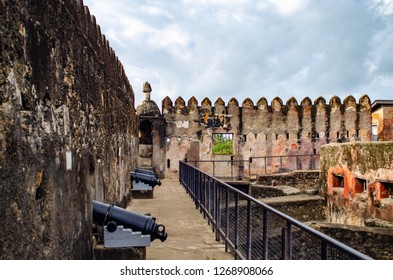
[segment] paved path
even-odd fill
[[[180,185],[178,180],[174,180],[164,179],[161,186],[157,186],[154,191],[154,197],[151,199],[133,199],[131,203],[127,209],[133,211],[144,213],[148,213],[157,218],[157,223],[165,225],[168,236],[166,241],[162,242],[157,239],[152,242],[150,247],[147,247],[147,260],[206,260],[210,259],[223,260],[230,260],[234,258],[229,254],[225,252],[225,246],[220,242],[215,242],[215,235],[203,216],[195,206],[183,187]]]

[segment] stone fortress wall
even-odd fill
[[[6,0],[0,2],[0,175],[0,221],[2,228],[0,235],[0,259],[92,259],[92,200],[95,199],[124,206],[130,196],[129,172],[138,165],[135,155],[138,149],[137,128],[137,118],[134,107],[134,93],[121,64],[96,22],[81,0],[58,0],[28,1]]]
[[[241,105],[234,97],[226,105],[222,99],[218,98],[213,105],[207,97],[200,103],[193,97],[186,102],[182,97],[178,97],[174,102],[167,96],[162,102],[162,114],[166,121],[166,133],[167,143],[166,158],[167,162],[165,176],[170,177],[176,177],[178,170],[178,161],[186,159],[191,160],[249,160],[249,157],[293,155],[306,155],[319,154],[319,150],[322,145],[333,142],[371,141],[371,102],[368,96],[364,95],[358,101],[351,94],[342,101],[336,96],[332,97],[328,102],[321,96],[313,102],[307,97],[300,102],[292,97],[285,104],[278,96],[269,103],[265,98],[260,98],[255,105],[251,99],[246,98]],[[212,154],[212,133],[228,133],[233,135],[233,154],[226,156]],[[211,119],[222,118],[224,125],[212,128],[206,127],[207,116]],[[257,174],[259,169],[264,169],[264,163],[257,159],[253,161],[253,169]],[[315,156],[315,167],[318,168],[319,158]],[[308,164],[311,159],[304,157],[304,164]],[[205,170],[211,169],[211,165],[206,164]],[[247,174],[247,168],[243,166],[242,170]],[[289,159],[285,164],[293,164]]]

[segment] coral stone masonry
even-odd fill
[[[255,196],[303,221],[327,219],[328,223],[362,226],[393,228],[393,143],[385,140],[393,140],[393,101],[382,100],[372,103],[366,94],[357,100],[351,94],[342,100],[338,97],[297,100],[294,96],[285,102],[278,97],[268,100],[262,96],[256,103],[248,97],[240,102],[234,97],[226,103],[220,96],[214,103],[207,97],[200,102],[194,97],[189,98],[178,97],[174,101],[167,97],[162,100],[161,109],[152,99],[152,87],[147,81],[143,86],[144,100],[135,110],[134,93],[121,63],[82,0],[52,0],[32,1],[0,0],[0,259],[93,259],[92,201],[96,200],[126,208],[132,198],[130,172],[139,167],[154,171],[161,178],[178,179],[179,161],[186,160],[209,174],[233,179],[238,186],[252,178],[257,178],[262,186],[245,187]],[[340,227],[329,230],[339,236],[347,234],[347,228]],[[390,258],[390,251],[376,254],[381,258]],[[360,240],[367,239],[369,230],[362,232]],[[392,237],[389,233],[387,239],[381,239],[381,244],[387,244]],[[366,249],[373,249],[370,241]],[[318,226],[328,231],[329,226]],[[98,254],[104,259],[105,251]]]
[[[206,97],[198,106],[198,101],[193,97],[187,102],[180,96],[174,102],[167,96],[162,102],[162,115],[166,122],[166,158],[171,164],[166,167],[165,174],[168,178],[177,176],[178,168],[178,160],[185,160],[192,144],[200,146],[191,155],[193,159],[210,160],[247,160],[251,157],[270,156],[318,155],[322,145],[334,142],[340,142],[371,141],[371,104],[368,96],[364,95],[357,102],[353,96],[349,96],[342,101],[337,96],[333,96],[328,102],[321,96],[313,102],[307,97],[300,102],[292,97],[285,103],[278,97],[274,98],[270,103],[263,97],[255,104],[250,98],[246,98],[240,107],[238,101],[233,97],[227,104],[219,97],[214,104]],[[232,153],[225,155],[213,154],[213,134],[220,134],[231,135],[233,140]],[[293,171],[298,166],[306,166],[311,165],[311,169],[318,169],[319,163],[319,156],[312,160],[304,156],[299,162],[286,161],[283,167]],[[265,164],[260,160],[254,160],[253,165],[253,173],[258,174],[263,174]],[[245,170],[234,170],[245,176],[251,175],[245,167],[239,166]],[[212,168],[209,166],[202,170],[207,171]],[[280,159],[274,159],[278,166]]]
[[[329,222],[353,225],[365,225],[369,219],[375,219],[381,222],[393,223],[393,142],[389,141],[387,142],[351,143],[339,144],[332,144],[326,145],[321,148],[321,167],[320,165],[321,191],[328,197],[329,209]]]
[[[129,172],[137,166],[137,159],[133,156],[137,151],[137,122],[134,107],[134,94],[122,66],[96,22],[81,0],[57,0],[27,1],[8,0],[0,2],[0,198],[0,259],[92,259],[92,199],[125,206],[130,194]]]

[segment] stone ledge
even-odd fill
[[[299,194],[301,195],[296,195],[284,196],[268,198],[260,199],[259,200],[264,203],[271,205],[277,204],[281,204],[291,202],[296,202],[315,201],[324,201],[324,198],[320,196],[312,196],[304,194]]]

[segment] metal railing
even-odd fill
[[[371,259],[371,258],[340,242],[310,227],[234,188],[185,162],[179,162],[179,180],[193,200],[196,206],[212,226],[217,242],[222,238],[225,242],[226,251],[231,251],[237,259],[295,259],[299,260],[332,259]]]
[[[200,160],[186,161],[195,167],[204,171],[212,175],[213,177],[231,181],[242,180],[248,180],[252,174],[256,174],[260,175],[267,174],[274,174],[283,173],[295,170],[319,170],[319,154],[313,155],[294,155],[272,156],[267,156],[251,157],[247,160],[236,160],[232,159],[228,160]]]
[[[219,178],[225,180],[229,180],[233,181],[238,180],[249,180],[250,169],[249,160],[236,160],[230,159],[232,160],[206,160],[186,161],[190,164],[199,169],[205,170],[215,178]]]
[[[282,173],[295,170],[318,170],[319,166],[320,154],[303,154],[301,155],[293,155],[273,156],[269,156],[249,157],[250,165],[249,169],[251,174],[267,174]]]

